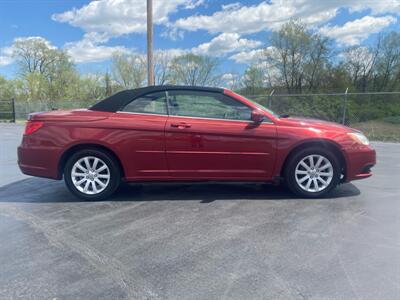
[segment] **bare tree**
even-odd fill
[[[172,61],[172,56],[166,51],[158,51],[155,53],[154,60],[154,65],[155,83],[158,85],[164,85],[168,83],[169,79]]]
[[[230,72],[222,75],[221,74],[221,79],[220,79],[224,86],[226,86],[231,90],[238,90],[241,86],[241,79],[242,79],[240,74],[236,72]]]
[[[48,42],[42,38],[31,37],[33,38],[22,39],[18,39],[14,42],[13,47],[13,55],[19,67],[20,71],[23,75],[29,73],[37,73],[42,74],[46,73],[51,66],[59,59],[59,52],[55,48],[50,46]]]
[[[125,54],[115,53],[112,59],[112,72],[114,80],[124,89],[141,87],[145,85],[146,77],[146,61],[142,55],[129,54]]]
[[[241,81],[243,87],[243,91],[245,94],[252,95],[258,94],[263,92],[266,84],[266,77],[264,71],[265,70],[258,65],[253,65],[246,69]]]
[[[171,83],[178,84],[190,85],[199,86],[213,86],[217,84],[219,80],[219,76],[216,74],[219,63],[217,59],[206,56],[202,56],[191,54],[188,54],[176,57],[172,60],[170,77]]]
[[[360,46],[354,47],[348,49],[343,53],[344,59],[343,63],[349,77],[354,87],[363,92],[367,91],[368,84],[371,80],[375,70],[377,59],[380,49],[379,44],[373,48],[369,48],[364,46]]]
[[[376,67],[376,71],[374,77],[374,89],[380,91],[387,89],[393,89],[400,81],[400,33],[394,31],[389,33],[382,37],[381,42],[381,50],[378,55],[377,60]]]

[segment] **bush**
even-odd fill
[[[396,124],[400,124],[400,116],[389,116],[391,117],[386,117],[381,120],[385,122],[387,123]]]

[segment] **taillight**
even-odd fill
[[[28,135],[32,134],[41,128],[44,124],[44,122],[36,121],[27,121],[26,124],[24,135]]]

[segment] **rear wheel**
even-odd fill
[[[340,163],[336,156],[330,150],[313,147],[301,150],[293,155],[288,162],[285,174],[285,178],[289,188],[296,194],[300,196],[316,198],[323,196],[336,187],[340,180]]]
[[[120,183],[120,171],[118,165],[110,154],[99,150],[91,149],[86,150],[81,150],[73,154],[68,160],[65,166],[64,173],[64,180],[69,190],[76,196],[85,200],[101,200],[110,196],[118,187]]]

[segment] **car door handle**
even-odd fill
[[[179,128],[183,129],[184,128],[190,128],[191,126],[192,125],[184,122],[179,122],[181,123],[171,123],[171,127]]]

